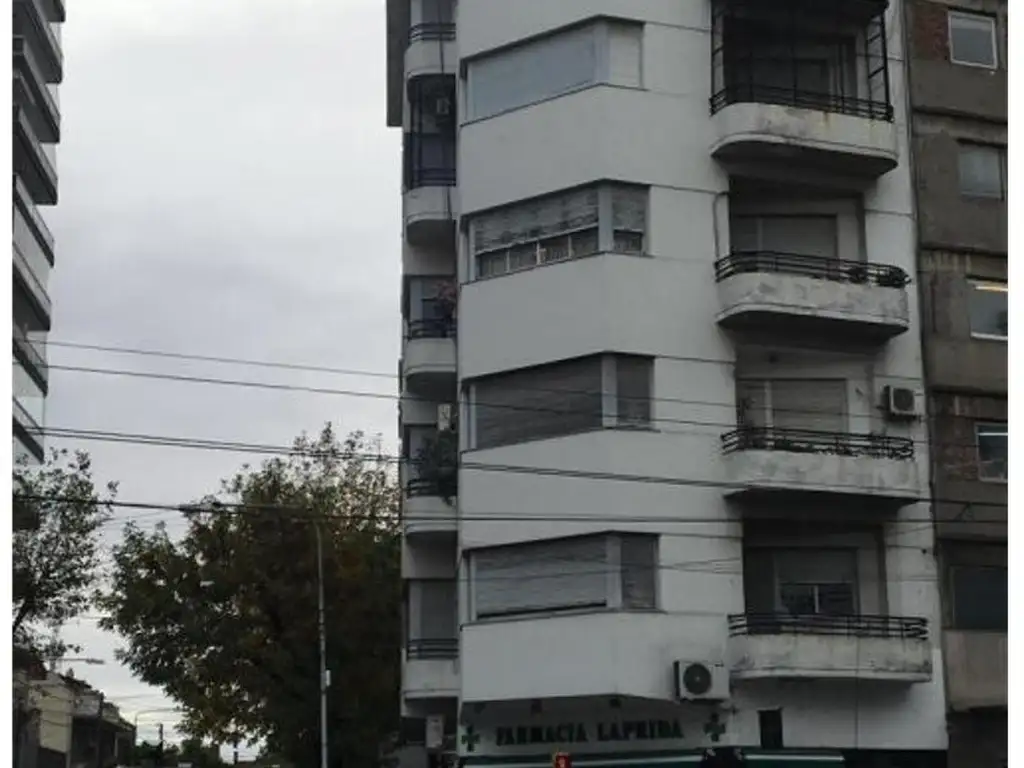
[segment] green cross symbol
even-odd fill
[[[466,751],[471,753],[475,751],[475,749],[481,738],[480,734],[476,732],[473,726],[469,725],[464,728],[461,738],[461,743],[466,747]]]
[[[708,721],[704,726],[703,729],[712,742],[718,742],[726,730],[726,726],[720,721],[719,713],[712,713]]]

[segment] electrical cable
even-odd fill
[[[242,453],[257,453],[315,457],[316,452],[306,452],[284,447],[153,435],[79,430],[60,430],[55,428],[41,431],[44,436],[72,439],[94,439],[102,441],[208,450],[223,450]],[[538,476],[592,479],[740,491],[749,490],[748,486],[741,483],[653,476],[635,474],[563,469],[533,466],[509,465],[461,460],[458,469],[500,473],[529,474]],[[352,458],[389,464],[400,463],[415,466],[419,460],[387,454],[354,454]],[[907,503],[937,502],[992,507],[1005,507],[1000,503],[964,499],[919,497]],[[838,484],[828,486],[836,490],[863,490],[863,486],[856,484]],[[786,487],[820,489],[818,484],[792,481]],[[332,454],[341,459],[345,454],[340,450]]]

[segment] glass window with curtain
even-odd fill
[[[534,542],[475,550],[470,553],[473,614],[477,620],[572,610],[601,609],[652,610],[657,607],[657,536],[648,534],[626,534],[617,533]]]
[[[969,302],[969,310],[971,334],[975,338],[1005,341],[1008,337],[1008,284],[989,281],[970,281],[969,286],[970,293]]]
[[[1004,482],[1008,480],[1008,427],[1007,423],[980,422],[975,425],[978,456],[978,471],[979,479]]]
[[[569,190],[472,216],[469,223],[470,247],[474,260],[476,279],[489,278],[542,265],[582,258],[600,253],[611,252],[629,255],[643,255],[646,245],[648,188],[619,184],[602,184]]]
[[[474,449],[483,449],[580,433],[610,427],[633,428],[650,426],[652,419],[651,404],[653,397],[653,359],[641,356],[614,355],[608,356],[595,355],[486,377],[470,382],[474,429],[472,441]],[[605,393],[610,397],[615,393],[614,399],[606,402]]]

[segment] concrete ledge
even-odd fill
[[[425,75],[456,74],[459,63],[457,44],[454,40],[443,41],[436,39],[414,39],[409,45],[405,52],[404,68],[406,81],[412,78]]]
[[[710,152],[718,160],[740,163],[759,163],[768,162],[834,172],[842,175],[870,179],[878,178],[897,166],[899,157],[897,127],[894,123],[815,110],[756,103],[735,103],[722,108],[713,118],[717,138]]]
[[[731,637],[728,646],[731,677],[735,680],[782,679],[818,679],[902,682],[906,683],[927,682],[932,679],[932,650],[928,639],[890,638],[785,633],[773,635],[744,635]]]
[[[458,195],[455,187],[428,186],[406,191],[403,198],[403,216],[408,241],[415,245],[426,245],[451,240],[455,219],[458,214]]]
[[[402,518],[406,536],[410,536],[438,534],[455,534],[458,528],[457,521],[456,504],[454,498],[451,504],[446,503],[444,499],[434,496],[406,496],[403,505]]]
[[[419,377],[455,375],[457,364],[456,343],[454,339],[448,338],[420,338],[406,340],[403,354],[404,366],[404,377],[409,380]]]
[[[910,501],[922,497],[919,469],[915,460],[903,460],[862,456],[847,456],[818,453],[804,453],[779,450],[739,450],[723,456],[728,483],[744,487],[727,490],[727,495],[733,496],[761,492],[809,493],[856,496]]]
[[[887,339],[905,332],[909,327],[909,308],[907,292],[904,288],[833,281],[783,273],[752,272],[731,275],[717,283],[721,310],[716,319],[724,328],[763,327],[767,322],[798,333],[819,334],[830,330],[852,337]]]
[[[405,656],[403,661],[402,680],[402,692],[405,699],[458,698],[460,688],[460,665],[458,659],[411,659]]]

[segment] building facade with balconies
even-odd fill
[[[403,714],[426,721],[424,742],[459,754],[467,764],[549,765],[551,751],[568,750],[580,765],[691,763],[707,748],[739,749],[769,765],[797,753],[803,765],[939,765],[947,747],[940,607],[929,500],[930,470],[914,245],[913,197],[903,64],[901,2],[574,0],[537,4],[460,0],[456,9],[396,0],[388,5],[389,124],[405,130],[402,409],[407,647],[404,659]],[[457,434],[458,477],[444,469]]]
[[[957,4],[931,0],[914,0],[906,5],[909,48],[907,56],[917,204],[921,328],[931,423],[933,495],[944,598],[942,627],[949,713],[950,767],[999,768],[1007,761],[1007,613],[1008,395],[1007,378],[1008,299],[1007,234],[1007,2],[999,0]]]
[[[43,459],[42,427],[44,423],[48,379],[46,337],[51,325],[51,303],[48,293],[48,280],[54,261],[54,240],[37,206],[57,204],[56,144],[60,139],[60,115],[57,88],[64,75],[60,28],[65,19],[64,0],[13,0],[13,410],[13,444],[15,457],[26,456],[35,461]]]

